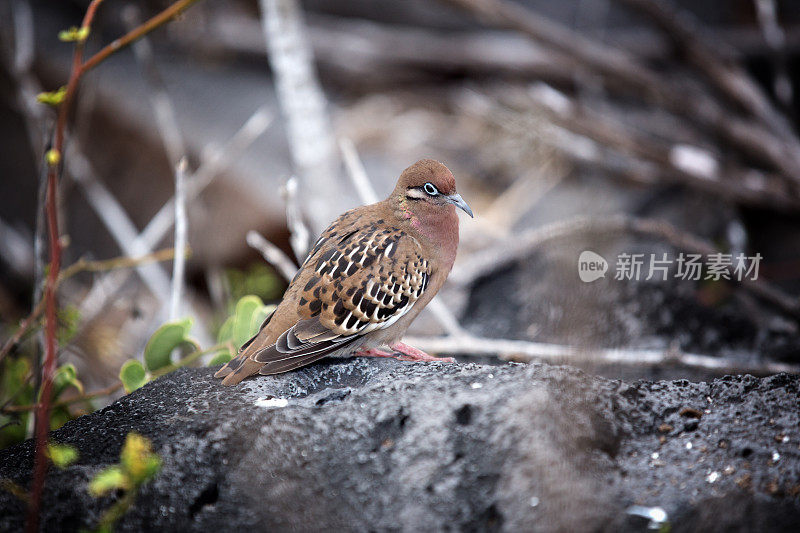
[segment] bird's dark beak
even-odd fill
[[[474,218],[473,212],[472,210],[459,194],[454,194],[446,196],[446,197],[450,203],[454,204],[457,207],[461,209],[469,215],[469,216]]]

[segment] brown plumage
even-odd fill
[[[321,235],[286,291],[283,300],[254,337],[244,345],[237,356],[215,374],[228,386],[256,373],[266,375],[284,372],[309,364],[323,357],[360,351],[365,355],[389,355],[373,348],[388,344],[413,360],[437,360],[425,354],[397,342],[413,320],[442,286],[453,265],[458,245],[458,220],[455,207],[459,207],[472,216],[471,210],[456,192],[454,176],[443,164],[432,160],[421,160],[403,171],[394,190],[386,200],[351,210],[343,214]]]

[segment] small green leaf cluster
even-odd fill
[[[88,488],[91,495],[95,497],[100,497],[117,490],[121,490],[125,493],[103,514],[97,528],[98,532],[109,532],[113,530],[113,526],[127,511],[134,502],[137,492],[142,485],[155,477],[160,470],[162,465],[161,459],[152,449],[151,442],[145,437],[132,431],[126,436],[126,440],[120,453],[120,463],[110,466],[96,474],[90,482]]]
[[[113,490],[121,489],[126,491],[138,489],[144,483],[156,475],[161,468],[161,458],[153,452],[150,440],[132,431],[127,436],[120,454],[120,463],[108,467],[97,474],[91,481],[89,485],[89,492],[95,497],[100,497]]]
[[[146,344],[144,352],[144,365],[140,361],[133,359],[126,361],[121,368],[119,376],[127,393],[129,393],[141,387],[154,377],[167,372],[173,365],[172,354],[176,349],[187,347],[196,352],[200,349],[198,343],[188,336],[193,323],[191,318],[184,319],[165,323],[155,331]]]
[[[88,38],[90,31],[89,27],[83,27],[79,28],[75,26],[73,26],[65,30],[61,30],[58,34],[58,39],[64,42],[84,42]]]
[[[54,91],[50,91],[44,92],[39,93],[36,98],[38,102],[48,105],[55,106],[61,104],[65,97],[67,89],[66,86],[63,86],[58,89]]]
[[[60,469],[64,469],[74,463],[78,458],[78,450],[74,447],[69,445],[50,442],[47,446],[47,456],[56,467]]]
[[[248,295],[241,298],[236,304],[234,312],[222,325],[218,334],[218,342],[232,344],[236,352],[254,335],[259,331],[265,321],[275,309],[276,305],[265,305],[259,296]],[[220,364],[228,361],[221,358],[215,364]],[[229,354],[228,360],[234,355]]]

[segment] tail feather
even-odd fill
[[[229,374],[223,379],[222,384],[228,386],[237,384],[246,378],[258,372],[264,365],[263,363],[259,363],[246,358],[235,371]]]
[[[223,378],[236,371],[243,365],[247,358],[243,353],[239,353],[238,355],[226,364],[219,370],[214,374],[214,378]]]

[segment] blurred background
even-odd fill
[[[420,348],[452,354],[465,361],[540,360],[577,365],[591,372],[621,379],[702,379],[737,371],[765,374],[800,366],[800,139],[797,134],[800,78],[800,3],[783,0],[450,0],[446,1],[204,0],[133,48],[122,50],[84,77],[72,111],[60,191],[61,232],[67,245],[63,263],[139,256],[174,246],[175,167],[185,156],[188,258],[181,316],[193,316],[195,338],[209,346],[239,297],[254,293],[267,302],[277,302],[286,286],[287,259],[297,263],[319,230],[345,209],[388,194],[401,170],[423,156],[441,160],[451,169],[477,218],[462,219],[459,258],[439,301],[409,332]],[[8,0],[0,5],[0,336],[5,345],[37,300],[46,258],[39,201],[43,156],[56,114],[35,97],[67,83],[73,46],[58,39],[59,30],[80,24],[87,0]],[[151,333],[169,317],[172,265],[170,261],[74,275],[59,286],[63,336],[58,361],[73,363],[88,391],[113,384],[125,359],[139,357]],[[757,281],[716,279],[683,280],[671,262],[668,276],[646,279],[649,256],[677,258],[680,253],[761,255]],[[169,5],[166,1],[115,1],[102,4],[86,46],[90,54]],[[605,277],[588,283],[578,277],[578,257],[592,249],[610,263]],[[640,279],[614,279],[619,254],[645,254]],[[8,348],[9,360],[37,351],[33,332]],[[258,252],[266,246],[272,265]]]

